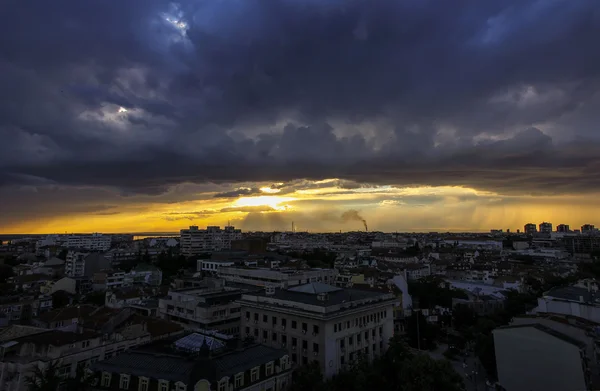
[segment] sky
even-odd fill
[[[319,231],[360,230],[364,219],[372,231],[486,231],[490,229],[517,229],[529,222],[567,223],[575,228],[585,223],[600,224],[600,56],[597,39],[600,35],[600,3],[596,0],[374,0],[53,0],[3,0],[0,9],[0,45],[0,233],[103,232],[177,231],[190,225],[234,225],[246,230],[289,230],[293,221],[297,230]]]

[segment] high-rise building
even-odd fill
[[[236,229],[232,226],[227,226],[223,229],[217,226],[209,226],[205,229],[198,229],[198,226],[190,226],[189,229],[182,229],[180,232],[180,244],[181,254],[187,256],[198,255],[202,253],[225,250],[230,249],[232,241],[242,239],[242,234],[240,229]]]
[[[524,233],[529,234],[533,234],[537,233],[537,228],[535,224],[531,223],[528,223],[524,225]]]
[[[243,294],[241,301],[241,337],[252,337],[257,341],[268,346],[287,349],[293,362],[300,365],[315,361],[319,362],[323,375],[330,377],[349,366],[361,356],[370,361],[386,351],[394,330],[393,308],[400,303],[393,294],[366,290],[340,288],[321,283],[311,283],[287,289],[268,287],[263,292]]]
[[[592,224],[585,224],[581,226],[581,233],[589,233],[595,231],[595,226]]]
[[[552,223],[547,222],[543,222],[539,224],[539,232],[547,234],[552,232],[553,228]]]
[[[561,233],[565,233],[570,232],[570,226],[567,224],[559,224],[556,229],[557,232]]]

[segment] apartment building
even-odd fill
[[[539,224],[539,232],[547,234],[552,233],[553,229],[553,227],[552,223],[547,222],[543,222]]]
[[[334,284],[337,272],[333,269],[309,269],[303,270],[282,268],[277,270],[266,268],[232,267],[226,267],[220,266],[217,271],[218,276],[224,280],[234,282],[258,286],[274,285],[282,288],[315,282],[322,282],[326,284]]]
[[[83,249],[91,251],[108,251],[111,247],[111,237],[107,235],[103,235],[100,233],[96,233],[89,235],[74,235],[67,237],[65,244],[69,248],[79,249]]]
[[[180,232],[180,250],[182,255],[189,256],[198,255],[202,253],[225,250],[231,248],[231,241],[242,239],[242,234],[240,229],[236,229],[232,226],[227,226],[222,229],[217,226],[209,226],[205,229],[199,229],[198,226],[190,226],[189,229],[182,229]]]
[[[100,253],[89,253],[73,251],[68,251],[65,263],[65,275],[71,277],[85,277],[83,276],[91,277],[93,274],[102,270],[110,269],[111,265],[111,260]]]
[[[263,291],[243,294],[240,300],[242,315],[242,337],[252,337],[257,341],[268,346],[287,349],[292,362],[298,364],[305,364],[311,361],[318,361],[324,375],[329,378],[345,368],[362,354],[369,360],[381,354],[387,349],[389,340],[394,332],[394,306],[399,304],[399,300],[392,294],[382,292],[353,289],[344,289],[317,282],[285,289],[268,287]]]
[[[216,331],[229,335],[239,335],[240,327],[240,305],[237,301],[248,289],[226,286],[222,280],[212,287],[200,287],[169,290],[167,297],[159,299],[159,313],[162,318],[185,324],[193,329]]]

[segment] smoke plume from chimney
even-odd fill
[[[368,232],[368,228],[366,220],[355,210],[349,210],[344,212],[341,216],[342,221],[345,222],[354,221],[358,221],[362,222],[366,232],[367,230]]]

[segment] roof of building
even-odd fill
[[[95,363],[91,369],[116,373],[125,373],[137,376],[143,376],[155,379],[162,379],[175,382],[180,381],[186,384],[193,384],[195,379],[206,379],[212,382],[225,376],[230,376],[278,359],[287,354],[285,350],[276,349],[261,345],[254,345],[246,348],[210,358],[183,356],[174,353],[168,354],[142,350],[126,351],[114,357]]]
[[[269,295],[264,291],[251,294],[266,297],[272,297],[279,300],[295,302],[317,306],[326,307],[366,299],[376,299],[388,294],[384,293],[357,289],[344,289],[333,287],[334,289],[323,293],[327,294],[325,301],[318,297],[320,292],[314,293],[311,288],[301,288],[304,286],[300,286],[295,289],[275,289],[274,293]]]
[[[540,331],[559,339],[576,346],[580,348],[585,348],[586,344],[579,340],[571,337],[565,334],[543,325],[535,323],[537,324],[526,324],[516,325],[502,326],[497,328],[496,330],[506,330],[524,328],[534,328]]]
[[[289,291],[314,294],[325,293],[335,292],[343,289],[330,285],[319,282],[310,283],[293,287],[288,289]]]
[[[52,266],[61,266],[65,264],[65,261],[59,258],[55,257],[52,258],[45,262],[43,266],[47,267]]]
[[[70,320],[75,318],[79,318],[88,315],[97,309],[97,307],[90,305],[82,304],[84,305],[72,306],[66,307],[49,311],[44,313],[40,315],[38,319],[43,322],[48,323],[59,321]]]
[[[85,331],[81,332],[70,332],[58,330],[51,330],[46,332],[33,334],[18,338],[17,341],[23,343],[32,343],[42,345],[62,346],[98,337],[101,335],[97,333]]]
[[[585,288],[581,287],[571,286],[565,287],[557,287],[550,290],[545,293],[544,296],[548,296],[553,298],[565,300],[570,301],[575,301],[580,302],[582,298],[585,303],[596,302],[598,301],[598,297],[594,293]]]

